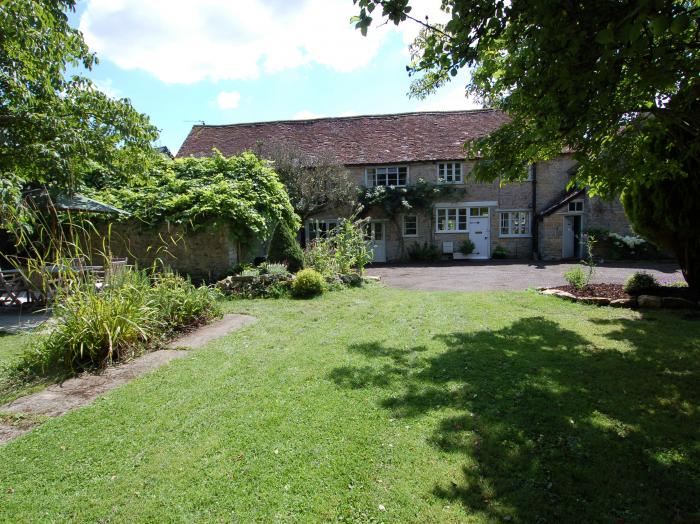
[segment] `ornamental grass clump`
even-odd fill
[[[220,314],[215,290],[205,287],[197,288],[181,277],[168,272],[151,277],[147,272],[129,269],[121,272],[99,286],[92,280],[72,283],[59,292],[53,308],[55,325],[48,335],[26,353],[19,366],[26,372],[35,373],[59,369],[74,372],[89,368],[103,367],[117,361],[127,360],[150,349],[157,348],[174,333],[205,322]]]

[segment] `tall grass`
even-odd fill
[[[54,329],[26,353],[19,366],[26,371],[46,373],[58,369],[73,372],[96,367],[103,367],[117,361],[127,360],[145,351],[158,348],[174,334],[212,319],[220,314],[216,291],[207,287],[197,288],[184,278],[170,273],[150,275],[145,271],[126,269],[107,281],[101,289],[91,280],[76,282],[62,290],[54,305]]]

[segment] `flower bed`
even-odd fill
[[[647,290],[637,296],[633,296],[625,292],[622,285],[605,283],[601,284],[590,284],[581,289],[568,285],[541,289],[540,294],[551,295],[573,301],[598,305],[606,305],[614,307],[642,308],[694,309],[700,306],[697,297],[687,288],[675,286],[661,286]]]

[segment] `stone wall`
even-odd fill
[[[103,239],[109,238],[109,249],[114,257],[128,257],[129,262],[142,268],[149,267],[154,264],[167,266],[180,273],[191,277],[195,280],[213,281],[229,273],[231,268],[238,261],[235,243],[232,239],[228,225],[224,224],[213,224],[194,230],[179,225],[166,223],[156,227],[147,226],[132,220],[112,224],[109,236],[106,225],[99,228],[103,234],[102,238],[93,240],[93,250],[102,250]]]
[[[499,246],[504,249],[510,257],[530,258],[533,254],[532,236],[522,237],[500,237],[500,211],[529,211],[534,221],[534,215],[562,197],[565,193],[571,177],[569,173],[575,163],[571,155],[563,155],[557,159],[537,164],[537,196],[536,209],[532,209],[532,183],[528,181],[501,184],[500,179],[490,183],[476,183],[469,175],[474,162],[462,162],[463,179],[467,182],[456,186],[466,190],[466,195],[438,203],[448,204],[477,205],[481,202],[495,202],[490,207],[490,244],[491,254]],[[382,210],[372,209],[367,210],[372,219],[385,221],[387,261],[406,259],[407,249],[413,243],[435,244],[442,251],[444,242],[452,242],[456,251],[461,242],[469,238],[468,233],[436,233],[433,212],[423,210],[408,213],[418,216],[418,235],[411,237],[403,237],[401,215],[395,219],[385,216]],[[598,198],[590,199],[586,197],[583,228],[597,227],[624,234],[629,234],[629,226],[619,201],[606,202]],[[560,259],[562,255],[563,214],[569,209],[565,208],[538,223],[539,245],[542,258]],[[420,178],[429,183],[438,183],[438,162],[408,163],[408,184],[415,184]],[[365,167],[357,166],[347,169],[359,187],[365,185]],[[335,219],[344,214],[330,211],[316,217],[320,219]]]

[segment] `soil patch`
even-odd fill
[[[603,297],[612,300],[633,298],[624,291],[622,284],[603,283],[601,284],[591,284],[580,290],[570,285],[564,285],[553,288],[570,293],[577,297]],[[698,300],[697,295],[693,294],[690,289],[686,287],[670,286],[661,286],[647,290],[640,294],[667,297],[682,298],[693,301]]]
[[[58,384],[54,384],[39,392],[19,398],[0,408],[0,444],[8,441],[31,430],[36,424],[46,418],[59,416],[70,410],[89,404],[97,397],[155,369],[173,360],[187,355],[189,351],[174,348],[198,348],[217,337],[222,336],[253,321],[254,317],[243,315],[226,315],[220,320],[199,329],[171,342],[168,349],[151,352],[131,361],[109,367],[99,373],[85,373]]]
[[[623,289],[622,284],[610,284],[605,283],[601,284],[590,284],[580,290],[570,285],[559,286],[555,288],[572,294],[577,297],[603,297],[611,300],[632,298]]]

